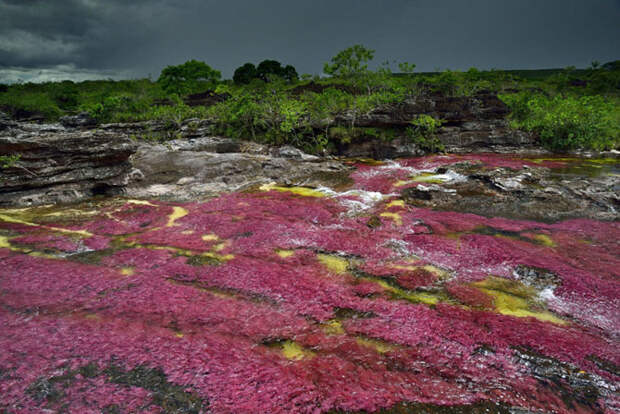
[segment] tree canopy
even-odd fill
[[[201,89],[205,89],[214,88],[221,77],[221,72],[212,68],[204,62],[195,60],[191,60],[182,64],[174,66],[168,66],[162,70],[161,74],[157,81],[167,93],[172,93],[183,94],[197,92]]]
[[[234,82],[238,84],[248,84],[254,79],[260,79],[266,82],[270,82],[270,77],[277,76],[282,78],[289,82],[297,81],[298,77],[298,74],[296,70],[291,64],[283,67],[281,63],[277,61],[268,59],[262,61],[256,67],[251,63],[247,63],[236,69],[233,78]]]
[[[331,63],[324,63],[323,73],[333,76],[346,77],[360,75],[366,73],[368,70],[367,62],[371,61],[374,57],[375,50],[367,48],[362,45],[355,45],[353,46],[341,51],[331,59]]]

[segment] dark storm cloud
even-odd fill
[[[164,65],[180,63],[191,58],[203,60],[230,76],[235,67],[246,62],[272,58],[295,65],[300,72],[319,73],[323,63],[339,50],[352,44],[361,43],[377,50],[376,62],[391,59],[416,63],[420,71],[439,68],[466,69],[471,66],[486,68],[525,68],[586,66],[593,60],[605,61],[618,59],[620,32],[620,0],[329,0],[132,0],[0,0],[0,79],[8,70],[26,72],[31,69],[94,75],[103,70],[106,77],[113,73],[141,76],[151,73],[156,76]]]

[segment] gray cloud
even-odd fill
[[[394,59],[416,63],[419,70],[433,70],[437,68],[467,69],[472,66],[483,68],[526,68],[586,66],[593,60],[606,61],[618,59],[620,32],[620,0],[384,0],[325,0],[303,1],[281,0],[140,0],[129,2],[118,0],[0,0],[0,73],[10,66],[39,71],[43,68],[54,69],[61,65],[90,73],[101,71],[142,76],[152,73],[155,78],[164,65],[180,63],[191,58],[202,59],[229,77],[236,67],[246,62],[272,58],[295,65],[300,72],[319,73],[323,63],[339,50],[356,43],[362,43],[377,50],[376,60]]]

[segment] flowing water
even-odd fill
[[[617,164],[608,160],[573,163],[567,161],[471,155],[458,158],[432,157],[385,163],[359,163],[351,176],[352,184],[344,189],[283,187],[273,184],[200,202],[179,204],[121,198],[97,200],[79,205],[0,210],[0,412],[73,412],[78,413],[197,412],[434,412],[441,413],[546,412],[569,413],[610,412],[620,409],[618,393],[620,350],[618,343],[620,283],[619,222],[577,218],[555,222],[538,222],[419,208],[399,198],[402,188],[455,183],[466,177],[435,168],[466,159],[487,166],[515,167],[548,165],[560,180],[566,175],[618,174]]]

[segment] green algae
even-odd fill
[[[544,309],[544,305],[538,296],[538,291],[534,288],[517,281],[490,276],[488,278],[478,282],[472,283],[473,286],[492,297],[494,301],[495,311],[504,315],[519,317],[532,317],[544,322],[550,322],[561,325],[569,323],[558,317],[552,313]]]

